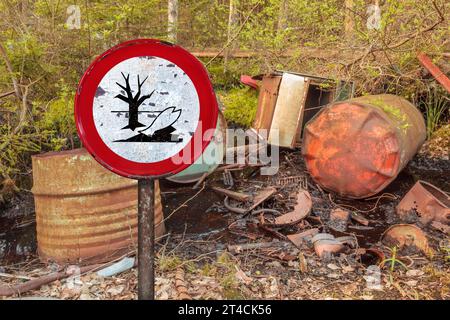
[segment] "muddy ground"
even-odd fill
[[[222,172],[217,172],[208,178],[204,184],[194,190],[191,185],[178,185],[162,180],[161,187],[167,233],[158,243],[156,293],[158,299],[190,298],[195,299],[408,299],[450,299],[449,254],[448,235],[425,226],[420,226],[426,233],[434,253],[431,258],[418,250],[397,253],[396,257],[402,262],[393,265],[372,253],[364,253],[360,248],[377,248],[387,259],[392,257],[392,249],[380,242],[383,233],[391,225],[399,222],[395,210],[396,205],[417,180],[424,180],[432,183],[446,192],[450,191],[450,165],[447,155],[432,158],[426,153],[419,154],[383,192],[384,196],[363,200],[344,200],[320,189],[308,175],[299,152],[282,151],[280,156],[281,166],[278,174],[272,177],[260,176],[258,167],[232,171],[234,183],[233,190],[254,194],[266,186],[276,185],[277,178],[296,176],[297,182],[277,186],[276,194],[255,209],[268,208],[284,213],[291,211],[295,203],[295,194],[304,182],[314,202],[310,216],[297,225],[271,230],[263,230],[258,227],[259,215],[232,213],[224,207],[224,196],[211,190],[211,186],[224,187]],[[58,270],[58,266],[41,264],[37,258],[33,198],[29,191],[24,191],[1,208],[0,221],[0,284],[12,285]],[[137,272],[136,268],[112,277],[102,278],[90,271],[75,282],[63,280],[54,282],[22,295],[71,299],[136,299]],[[355,248],[348,247],[345,252],[319,259],[312,245],[306,241],[298,248],[285,239],[285,235],[317,227],[322,232],[328,232],[336,236],[354,235],[358,241]],[[328,224],[330,211],[338,206],[361,215],[370,220],[369,226],[363,226],[352,220],[345,233],[334,231]],[[269,247],[244,250],[235,245],[273,242]],[[373,266],[381,266],[381,274],[375,273],[375,278],[380,280],[380,286],[372,288],[367,284],[373,279]]]

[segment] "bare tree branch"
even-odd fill
[[[2,43],[0,41],[0,54],[2,55],[3,59],[5,62],[6,66],[11,78],[16,96],[20,100],[22,100],[22,94],[16,76],[14,75],[14,71],[10,60],[4,47]]]

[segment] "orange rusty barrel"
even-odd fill
[[[302,151],[308,171],[316,182],[325,189],[335,192],[344,197],[351,198],[365,198],[380,192],[391,182],[413,157],[426,139],[426,129],[424,120],[419,110],[405,99],[392,95],[372,95],[352,99],[328,105],[309,121],[305,127]]]
[[[33,186],[32,191],[34,195],[36,216],[38,249],[41,260],[62,263],[94,263],[110,260],[136,248],[137,240],[137,182],[117,175],[105,169],[94,160],[84,148],[61,152],[53,152],[32,156],[33,176]],[[159,185],[156,180],[155,185],[155,211],[156,237],[163,235],[164,231],[162,208]]]

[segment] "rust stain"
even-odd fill
[[[427,238],[425,234],[421,229],[414,225],[408,224],[399,224],[392,226],[386,230],[382,237],[382,242],[389,246],[397,246],[401,250],[412,247],[418,249],[422,252],[428,256],[433,256],[434,252],[430,246]]]
[[[84,149],[76,149],[70,151],[46,153],[32,157],[33,169],[33,180],[34,184],[32,190],[35,200],[37,230],[38,250],[41,260],[62,263],[95,263],[113,259],[129,251],[136,249],[137,243],[137,181],[124,178],[110,172],[97,163]],[[159,186],[159,182],[155,180],[155,211],[156,237],[164,235],[163,214]]]
[[[450,225],[450,197],[443,191],[428,182],[422,181],[417,181],[415,185],[411,188],[398,205],[396,209],[402,220],[407,220],[410,214],[419,214],[419,220],[425,225],[435,221],[448,225]]]
[[[415,154],[425,140],[426,135],[425,124],[422,116],[415,106],[404,99],[393,95],[379,95],[375,96],[366,96],[332,104],[322,109],[305,127],[302,152],[309,172],[315,181],[326,189],[337,193],[341,196],[351,198],[364,198],[378,193],[394,180],[398,174]]]
[[[273,116],[278,95],[278,90],[280,85],[281,79],[281,75],[265,75],[262,80],[262,84],[260,89],[260,93],[258,99],[258,106],[253,128],[257,129],[264,129],[269,130],[271,126]]]
[[[275,225],[279,226],[290,225],[298,223],[303,219],[307,217],[311,210],[312,206],[312,200],[310,195],[308,191],[304,190],[300,190],[297,194],[297,203],[294,208],[294,210],[290,212],[275,218]]]

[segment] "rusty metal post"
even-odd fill
[[[154,179],[139,179],[138,182],[138,300],[154,300],[154,244],[155,240],[154,231]]]

